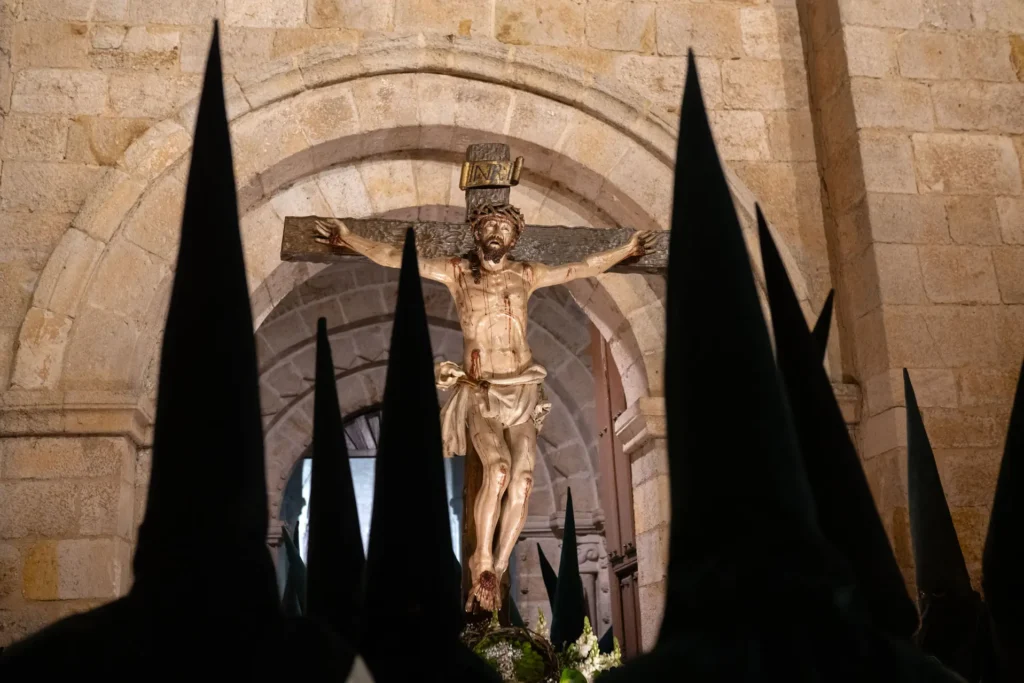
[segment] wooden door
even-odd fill
[[[591,325],[593,368],[595,379],[599,459],[602,504],[605,514],[605,531],[609,560],[610,583],[614,633],[619,641],[625,659],[641,653],[635,531],[633,515],[633,494],[630,464],[615,434],[614,421],[626,408],[620,373],[616,367],[608,345],[595,326]]]

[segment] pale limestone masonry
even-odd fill
[[[818,161],[825,182],[826,228],[835,281],[839,289],[839,324],[844,331],[844,369],[866,389],[860,446],[879,504],[909,578],[912,567],[905,496],[905,412],[900,369],[910,368],[969,564],[976,573],[1014,385],[1022,357],[1024,250],[1018,245],[1023,217],[1020,212],[1024,87],[1021,82],[1024,6],[1011,0],[800,0],[810,60],[811,109],[816,129]]]
[[[131,539],[134,532],[135,448],[126,438],[57,438],[7,438],[0,442],[0,548],[0,631],[6,639],[21,637],[60,616],[78,609],[85,609],[123,594],[130,584]]]
[[[695,51],[713,127],[758,270],[752,203],[759,200],[775,230],[808,317],[818,310],[830,286],[840,290],[828,364],[902,563],[910,571],[903,465],[905,438],[900,368],[910,366],[969,559],[975,569],[1016,373],[1024,350],[1024,8],[1016,0],[179,0],[0,0],[0,436],[0,493],[0,643],[126,590],[132,537],[144,503],[157,357],[176,249],[195,106],[213,18],[220,18],[250,289],[257,326],[285,315],[278,307],[322,270],[318,265],[281,263],[277,252],[285,215],[416,215],[425,219],[461,215],[458,162],[470,141],[507,140],[529,170],[513,197],[535,223],[663,228],[669,224],[675,133],[687,48]],[[668,518],[661,392],[664,283],[655,278],[611,275],[573,284],[570,294],[611,345],[630,407],[616,428],[633,457],[644,635],[650,643],[660,617]],[[364,301],[339,297],[320,304],[348,319]],[[566,429],[563,455],[589,442]],[[584,381],[573,372],[564,395],[574,399]],[[128,460],[112,470],[101,464],[115,451]],[[277,454],[286,463],[303,444],[291,442]],[[579,453],[559,464],[581,473]],[[275,485],[284,464],[268,474]]]

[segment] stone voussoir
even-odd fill
[[[649,113],[647,103],[628,89],[611,80],[603,79],[599,82],[585,69],[565,65],[532,51],[479,41],[465,44],[452,44],[441,36],[415,34],[403,37],[368,41],[360,45],[356,53],[335,57],[328,51],[296,60],[280,60],[253,73],[239,75],[243,93],[258,99],[250,104],[253,111],[301,90],[313,90],[332,83],[377,75],[383,72],[422,70],[422,54],[425,49],[445,50],[447,71],[465,77],[478,76],[484,78],[498,76],[550,96],[556,93],[559,100],[569,100],[626,132],[638,131],[640,121],[648,122],[643,128],[657,130],[664,141],[652,150],[660,157],[667,157],[673,146],[670,125]],[[194,102],[177,117],[181,123],[190,123],[194,115]],[[272,86],[258,86],[261,77],[277,82]]]
[[[12,376],[12,386],[24,389],[53,388],[63,362],[63,356],[73,322],[72,318],[36,307],[31,307],[27,313],[19,335],[19,352]]]
[[[444,59],[444,71],[453,73],[474,72],[482,79],[503,82],[511,75],[513,58],[522,51],[521,47],[508,45],[492,40],[478,40],[458,45],[459,49],[452,51],[450,42],[447,47],[438,36],[425,37],[423,58],[427,61],[421,63],[420,69],[436,64],[440,59]]]
[[[307,89],[299,61],[295,56],[288,56],[263,64],[258,70],[240,73],[236,77],[239,87],[252,108],[256,110],[273,103],[296,95]]]
[[[77,228],[69,228],[64,234],[41,275],[33,297],[33,306],[68,315],[73,317],[86,285],[100,257],[104,244]]]
[[[139,180],[148,182],[155,178],[184,156],[191,148],[192,136],[181,124],[173,120],[165,120],[156,124],[131,144],[125,152],[118,166]]]
[[[146,182],[117,169],[111,167],[90,194],[82,208],[73,220],[72,226],[103,242],[108,242],[142,194],[146,187]]]
[[[421,62],[424,49],[429,42],[423,34],[408,34],[400,36],[379,37],[361,42],[353,55],[348,50],[339,55],[333,51],[317,51],[300,59],[300,63],[306,83],[312,88],[325,86],[375,73],[415,71]]]

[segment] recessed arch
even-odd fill
[[[443,37],[421,35],[367,42],[351,55],[320,48],[228,81],[240,206],[247,218],[307,178],[330,169],[345,169],[357,162],[412,151],[432,154],[438,162],[480,139],[501,140],[532,154],[537,175],[567,196],[589,200],[617,222],[641,227],[668,226],[675,134],[667,120],[642,99],[612,82],[554,63],[527,49],[447,40]],[[13,366],[12,386],[20,389],[105,391],[146,395],[144,380],[156,357],[173,264],[194,109],[194,102],[138,139],[94,191],[48,261],[23,324]],[[610,341],[630,399],[661,394],[660,367],[663,361],[663,312],[657,291],[643,276],[606,275],[573,286],[573,295]],[[319,270],[310,264],[281,264],[272,230],[254,222],[245,228],[254,312],[258,321],[292,288]],[[753,197],[732,174],[728,175],[748,237],[752,236]],[[801,299],[808,299],[803,279],[781,245]]]

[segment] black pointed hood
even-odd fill
[[[562,651],[566,644],[576,641],[583,632],[584,625],[583,620],[587,616],[586,601],[582,580],[579,571],[574,513],[571,488],[567,490],[566,508],[559,571],[554,603],[552,609],[552,622],[550,632],[550,641],[557,651]]]
[[[201,599],[200,583],[217,593],[216,601],[238,605],[238,617],[278,610],[275,570],[266,543],[268,516],[263,440],[255,344],[240,233],[231,147],[224,97],[218,31],[215,27],[197,118],[176,271],[163,339],[148,499],[134,560],[135,593],[166,596],[173,606],[175,587],[191,586],[189,604]],[[231,582],[209,582],[199,556],[208,556]]]
[[[331,348],[328,340],[326,319],[319,318],[317,330],[316,365],[312,468],[309,520],[307,611],[311,617],[322,619],[350,643],[359,639],[361,611],[364,556],[358,511],[338,399]]]
[[[440,675],[469,670],[480,672],[479,659],[459,644],[458,637],[462,622],[460,607],[452,598],[459,593],[458,580],[453,571],[453,557],[437,395],[434,382],[433,360],[418,268],[414,233],[410,229],[406,235],[383,403],[380,441],[378,449],[373,512],[365,573],[366,580],[362,652],[377,681],[408,680],[419,675],[428,652]],[[411,642],[415,651],[396,656],[393,643],[396,627],[417,635]],[[477,680],[480,674],[458,673],[465,680]]]
[[[291,532],[286,528],[282,529],[282,541],[285,548],[288,567],[286,585],[282,601],[283,611],[287,616],[296,617],[304,615],[306,611],[308,588],[308,572],[297,547],[298,537],[293,537]]]
[[[609,654],[614,651],[615,643],[613,628],[609,627],[599,641],[599,651],[604,654]]]
[[[811,334],[816,348],[820,354],[821,361],[823,361],[827,349],[832,319],[835,290],[831,288]]]
[[[725,618],[732,610],[720,601],[754,596],[727,595],[725,584],[739,580],[762,586],[771,573],[820,577],[840,571],[837,555],[826,546],[816,525],[814,505],[804,472],[788,403],[778,375],[743,236],[710,129],[691,52],[682,108],[669,261],[665,386],[668,430],[672,516],[666,608],[661,636],[695,619]]]
[[[991,640],[987,612],[978,593],[973,589],[911,381],[908,372],[903,370],[906,403],[908,451],[908,490],[911,538],[914,551],[919,602],[922,613],[921,626],[914,639],[923,651],[934,656],[972,683],[979,680],[983,671],[991,666]]]
[[[948,506],[932,451],[908,372],[903,370],[905,392],[908,448],[908,491],[910,523],[918,590],[922,597],[930,595],[970,595],[974,593],[966,564]]]
[[[1009,675],[1019,680],[1024,678],[1024,577],[1024,547],[1021,542],[1024,531],[1024,366],[1018,380],[1003,456],[996,488],[983,556],[983,587],[997,645]]]
[[[57,676],[123,677],[127,669],[143,679],[179,680],[203,671],[232,671],[239,680],[274,680],[288,674],[300,680],[346,680],[355,655],[336,635],[304,619],[283,619],[273,563],[266,544],[267,502],[254,338],[242,253],[218,45],[220,36],[215,28],[196,126],[177,266],[162,350],[149,494],[134,561],[135,583],[127,596],[53,624],[4,652],[2,680],[59,680]],[[272,655],[274,646],[292,654],[287,660]]]
[[[550,606],[553,610],[555,602],[555,597],[557,590],[557,575],[538,542],[537,547],[542,577]]]
[[[509,618],[511,626],[521,628],[525,628],[525,623],[514,600],[510,598],[509,601]]]
[[[917,610],[906,589],[905,583],[877,509],[859,458],[822,363],[822,348],[810,333],[790,280],[759,206],[756,211],[762,259],[774,334],[778,366],[785,384],[801,449],[803,464],[814,496],[818,523],[827,540],[843,555],[853,571],[860,595],[874,625],[885,633],[909,641],[918,627]]]

